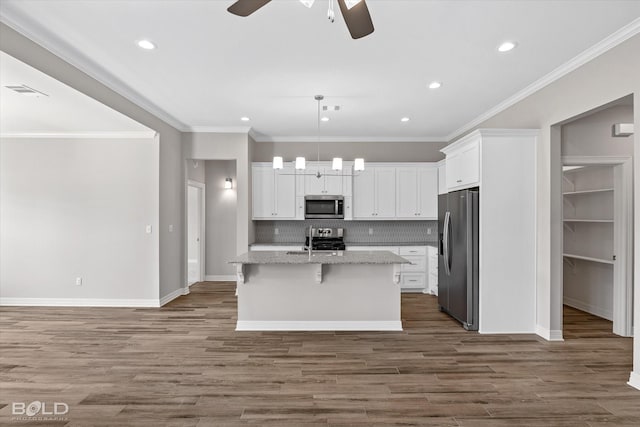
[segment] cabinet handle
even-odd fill
[[[460,183],[463,181],[460,179],[455,182]]]

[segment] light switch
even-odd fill
[[[75,281],[76,286],[82,286],[82,277],[77,277]]]
[[[173,224],[170,224],[168,228],[169,228],[169,232],[173,232],[174,231],[174,227]]]
[[[151,234],[152,232],[152,227],[151,225],[147,225],[145,229],[145,230],[147,234]]]

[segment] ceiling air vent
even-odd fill
[[[23,95],[28,96],[48,96],[46,97],[50,96],[46,94],[30,87],[25,85],[7,85],[5,87]]]

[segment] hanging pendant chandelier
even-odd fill
[[[320,115],[321,107],[321,102],[325,97],[322,95],[317,95],[313,98],[317,101],[317,161],[320,162],[320,127],[321,119]],[[306,169],[306,161],[305,157],[296,157],[295,159],[294,166],[297,171],[302,171]],[[334,157],[332,160],[332,170],[342,172],[343,168],[343,159],[340,157]],[[364,171],[365,166],[363,158],[354,158],[353,171],[358,172]],[[273,169],[283,169],[284,163],[283,157],[279,156],[273,156]],[[324,175],[318,170],[315,174],[310,173],[298,172],[294,175],[310,175],[320,178]],[[344,176],[355,176],[352,174],[347,174],[341,173],[335,175]]]

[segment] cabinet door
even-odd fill
[[[329,167],[325,169],[325,189],[323,194],[334,195],[343,195],[343,177],[340,171],[334,171]]]
[[[296,208],[295,181],[294,170],[292,169],[286,168],[281,171],[275,171],[275,192],[274,196],[275,204],[274,216],[280,218],[295,218],[296,214]]]
[[[399,218],[409,218],[416,219],[419,209],[417,196],[418,194],[418,168],[396,168],[396,194],[397,200],[396,209],[396,216]]]
[[[446,163],[439,166],[438,167],[438,194],[445,194],[448,192],[447,188],[446,167]]]
[[[382,219],[394,219],[396,212],[396,195],[395,168],[379,167],[381,168],[375,168],[375,179],[374,183],[375,193],[375,218]]]
[[[446,168],[447,189],[451,190],[455,190],[472,187],[479,183],[479,141],[477,141],[463,148],[458,152],[447,155]]]
[[[463,174],[462,173],[463,183],[466,185],[477,183],[479,180],[479,144],[473,144],[470,148],[462,153],[461,159],[461,163]]]
[[[418,168],[417,173],[419,191],[417,200],[419,204],[417,212],[418,213],[417,217],[420,219],[437,219],[438,215],[437,207],[438,193],[438,173],[437,169],[425,168]]]
[[[354,219],[361,218],[375,218],[375,169],[371,168],[367,168],[366,170],[361,172],[353,178],[353,200],[352,198],[353,216]]]
[[[274,213],[275,213],[274,206],[275,189],[274,172],[272,168],[268,167],[253,167],[252,169],[253,217],[255,219],[273,219]]]
[[[304,195],[323,195],[325,190],[325,180],[324,175],[317,179],[316,173],[324,174],[324,168],[320,166],[315,166],[311,165],[303,172],[305,173],[304,180]]]

